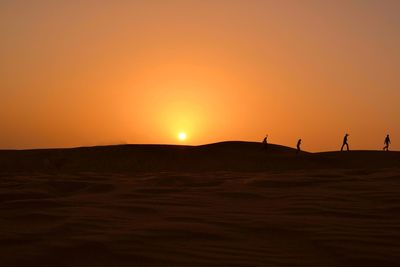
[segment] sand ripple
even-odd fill
[[[93,173],[48,175],[44,174],[26,175],[3,175],[0,180],[0,224],[1,266],[400,266],[400,173],[398,169],[383,169],[371,171],[358,170],[269,172],[257,173],[230,172],[194,173],[146,173],[131,175],[98,175]]]

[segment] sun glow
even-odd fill
[[[178,135],[178,139],[181,141],[185,141],[187,137],[186,133],[184,132],[180,132]]]

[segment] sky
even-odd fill
[[[309,151],[339,150],[344,133],[349,133],[350,149],[382,149],[386,133],[391,135],[393,149],[400,149],[400,0],[334,0],[330,1],[294,0],[188,0],[42,1],[0,0],[0,149],[13,149],[87,146],[134,143],[181,144],[196,145],[229,140],[261,141],[267,133],[270,142],[294,147],[300,137],[303,141],[303,149]],[[186,140],[178,140],[182,133],[186,134]]]

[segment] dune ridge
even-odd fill
[[[6,150],[0,151],[0,167],[2,171],[18,172],[29,171],[89,171],[112,172],[159,171],[220,171],[224,170],[231,171],[260,171],[277,170],[300,169],[362,167],[377,168],[400,166],[400,152],[366,151],[334,152],[313,153],[303,152],[298,156],[293,148],[270,144],[266,152],[260,143],[231,141],[199,146],[159,145],[123,145],[61,149],[15,150]]]

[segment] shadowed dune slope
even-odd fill
[[[336,152],[312,153],[303,152],[297,156],[293,148],[270,144],[266,152],[260,143],[231,141],[199,146],[153,145],[124,145],[89,147],[66,149],[18,150],[6,150],[0,151],[0,169],[4,172],[58,171],[81,171],[120,172],[155,171],[257,171],[303,169],[338,168],[380,168],[400,166],[400,152],[366,151]]]
[[[296,154],[294,149],[270,144],[268,151],[264,151],[259,143],[237,142],[225,142],[202,146],[131,145],[67,149],[11,151],[0,151],[0,267],[49,267],[212,266],[314,266],[350,267],[400,266],[400,152],[363,151]]]

